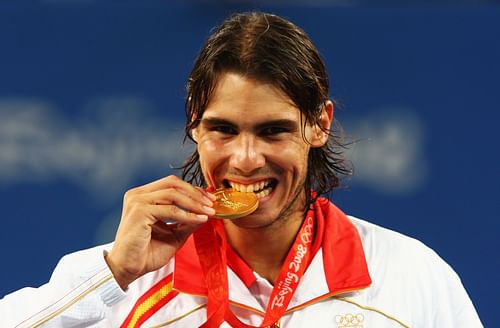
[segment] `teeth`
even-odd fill
[[[228,181],[230,186],[235,190],[239,191],[240,192],[255,192],[258,196],[264,193],[267,189],[267,194],[263,195],[265,196],[269,194],[270,190],[269,188],[264,190],[263,189],[267,187],[270,184],[271,180],[264,180],[266,181],[261,181],[257,183],[248,185],[245,185],[229,181]]]
[[[266,196],[269,195],[269,194],[271,190],[272,189],[268,188],[260,192],[256,193],[257,198],[261,198]]]

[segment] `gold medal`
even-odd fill
[[[258,208],[259,202],[257,196],[252,192],[239,192],[228,187],[227,189],[219,189],[214,192],[214,194],[217,198],[214,203],[213,207],[216,212],[215,217],[222,219],[236,219],[251,214]]]

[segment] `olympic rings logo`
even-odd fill
[[[363,328],[364,317],[362,314],[358,313],[359,314],[354,314],[336,315],[335,317],[335,321],[337,325],[337,328]]]
[[[303,243],[308,243],[312,242],[313,236],[313,218],[311,217],[307,217],[305,224],[304,230],[302,236],[301,234],[301,239]]]

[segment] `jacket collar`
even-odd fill
[[[325,296],[334,295],[365,288],[371,284],[371,279],[369,273],[360,237],[356,228],[343,212],[328,200],[320,197],[315,203],[312,210],[316,220],[316,235],[312,248],[313,258],[301,281],[289,307],[292,308]],[[197,295],[207,295],[207,290],[192,237],[190,237],[182,248],[176,253],[173,282],[175,289],[181,292]],[[251,268],[228,246],[227,253],[228,266],[239,279],[238,285],[243,284],[248,288],[255,282],[256,278]],[[239,287],[237,292],[230,291],[230,300],[239,303],[249,298],[249,291]],[[230,278],[230,286],[234,281]]]

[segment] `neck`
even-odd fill
[[[260,228],[249,228],[239,227],[237,224],[230,221],[225,221],[225,228],[229,244],[250,267],[262,277],[274,284],[281,270],[284,261],[294,241],[303,221],[303,213],[298,213],[283,220],[280,219],[268,226]]]

